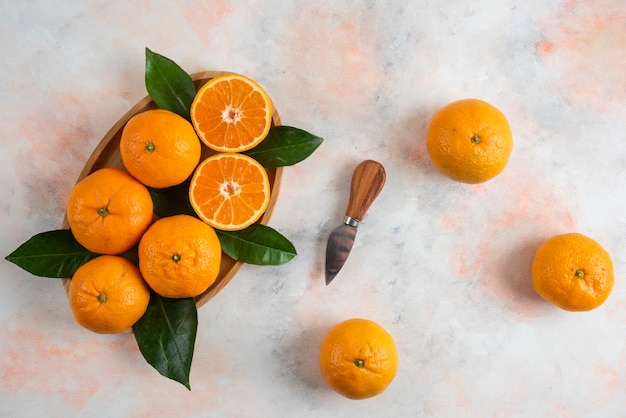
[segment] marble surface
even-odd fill
[[[114,122],[146,94],[143,82],[145,46],[174,60],[190,73],[215,68],[250,75],[265,87],[277,105],[284,123],[322,136],[326,141],[309,160],[285,169],[279,201],[270,224],[294,242],[299,256],[283,267],[244,266],[230,284],[199,311],[199,328],[189,390],[159,375],[142,359],[132,335],[100,336],[83,329],[74,322],[60,281],[34,277],[2,259],[0,268],[0,417],[78,416],[131,417],[345,417],[623,417],[626,405],[626,4],[622,0],[362,1],[178,1],[150,0],[123,2],[70,0],[59,2],[9,0],[0,3],[0,127],[0,225],[2,258],[32,235],[61,226],[68,193],[89,155]],[[487,183],[471,186],[450,181],[433,168],[425,148],[425,133],[433,112],[450,101],[475,96],[496,105],[508,116],[516,142],[506,171]],[[568,313],[543,302],[532,290],[529,271],[535,249],[552,234],[579,231],[599,241],[612,256],[617,276],[613,294],[602,307],[587,313]],[[395,337],[401,360],[397,377],[382,395],[365,401],[348,401],[326,387],[317,368],[318,347],[326,331],[336,323],[355,316],[376,320]],[[348,263],[329,287],[324,284],[324,253],[328,232],[343,219],[351,173],[357,162],[372,158],[387,168],[387,184],[365,219]]]

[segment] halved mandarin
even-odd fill
[[[244,229],[257,221],[266,210],[270,200],[270,185],[267,173],[264,167],[251,157],[236,153],[218,153],[207,158],[198,166],[192,178],[189,189],[189,197],[191,205],[198,216],[208,224],[217,229],[231,231]]]
[[[240,152],[251,149],[260,143],[267,135],[271,126],[272,118],[272,106],[271,99],[262,87],[252,79],[242,75],[230,73],[212,78],[199,89],[191,105],[190,114],[192,123],[199,137],[206,146],[218,152]]]

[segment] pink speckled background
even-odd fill
[[[0,216],[3,257],[35,233],[61,227],[67,195],[91,152],[112,125],[146,93],[143,82],[145,47],[172,58],[190,73],[210,69],[231,70],[251,76],[264,86],[278,107],[283,123],[317,134],[326,140],[311,158],[284,171],[281,193],[271,224],[295,244],[299,256],[283,267],[244,266],[232,282],[199,311],[199,328],[189,390],[162,377],[143,360],[132,335],[98,336],[74,323],[60,281],[34,277],[3,260],[0,269],[0,417],[80,416],[307,417],[624,417],[626,406],[626,5],[622,0],[371,1],[181,1],[145,0],[137,2],[65,1],[59,4],[36,0],[28,2],[6,1],[0,5],[0,53],[4,56],[0,81]],[[430,118],[444,104],[468,96],[492,102],[509,117],[516,144],[506,171],[487,183],[471,186],[453,182],[434,170],[423,142]],[[535,250],[550,235],[577,230],[599,241],[613,255],[616,285],[607,303],[590,313],[569,313],[548,305],[533,292],[529,272]],[[395,337],[401,362],[396,379],[381,396],[360,402],[346,400],[326,387],[317,366],[318,347],[327,329],[350,317],[365,317],[380,323]],[[324,284],[324,253],[328,232],[343,219],[352,169],[359,161],[372,157],[387,167],[387,183],[362,224],[350,259],[330,287]]]

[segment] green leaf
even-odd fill
[[[266,138],[258,145],[254,148],[244,153],[253,158],[267,168],[274,168],[293,165],[309,157],[322,143],[323,139],[298,128],[287,126],[276,126],[271,128]]]
[[[162,189],[148,188],[150,194],[153,202],[154,210],[160,217],[165,217],[180,214],[185,214],[197,217],[195,212],[189,201],[189,186],[190,182],[187,181],[179,185]]]
[[[133,327],[133,331],[141,353],[148,363],[154,367],[161,375],[181,383],[190,390],[190,384],[189,379],[198,324],[197,311],[193,298],[176,299],[164,298],[152,292],[147,311]]]
[[[189,74],[187,73],[173,61],[165,57],[146,48],[145,84],[148,93],[156,104],[160,108],[174,112],[189,120],[190,118],[190,108],[196,93],[196,88]]]
[[[67,278],[72,276],[81,265],[99,255],[88,250],[76,241],[70,230],[63,229],[44,232],[33,236],[5,258],[8,261],[13,263],[32,274],[43,277],[60,278]]]
[[[292,243],[277,231],[266,225],[255,223],[249,227],[239,231],[227,231],[215,230],[218,236],[223,250],[225,253],[234,259],[245,263],[259,265],[281,265],[288,262],[297,255],[296,250]]]

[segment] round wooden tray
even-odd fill
[[[83,168],[76,182],[78,182],[94,171],[106,167],[112,167],[125,170],[121,158],[119,147],[122,131],[127,121],[133,116],[144,111],[157,108],[150,96],[146,96],[129,110],[122,118],[118,120],[103,138],[97,146]],[[239,270],[243,264],[222,253],[222,260],[219,274],[214,283],[204,292],[194,298],[196,305],[200,307],[216,295],[226,286]],[[283,168],[267,169],[271,190],[271,197],[267,209],[260,219],[260,223],[267,224],[271,217],[278,197],[282,175]],[[205,71],[190,75],[197,89],[212,78],[224,72],[218,71]],[[281,120],[278,112],[273,105],[272,126],[281,126]],[[203,145],[201,160],[215,152]],[[70,278],[62,279],[64,288],[68,291]],[[63,220],[63,228],[68,229],[69,225],[67,219]],[[132,249],[126,256],[130,258],[136,257]]]

